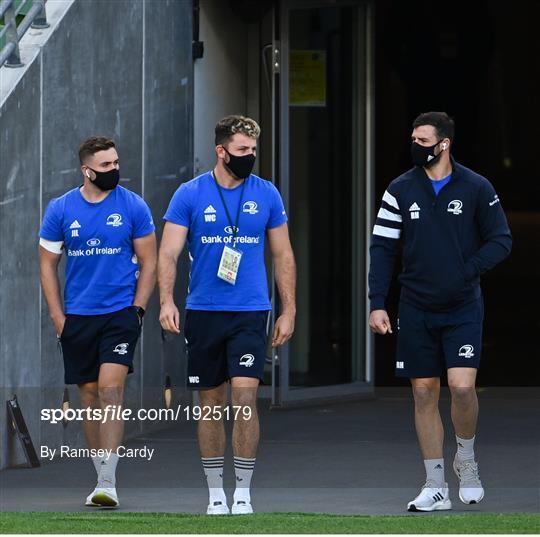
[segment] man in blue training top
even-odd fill
[[[160,249],[158,268],[161,307],[160,320],[163,328],[174,333],[180,333],[180,314],[173,300],[177,260],[187,241],[192,263],[184,329],[188,356],[188,387],[199,390],[201,407],[220,410],[227,404],[227,380],[231,382],[232,404],[241,408],[235,419],[232,438],[236,483],[232,514],[252,514],[250,488],[259,437],[259,425],[256,406],[257,388],[262,379],[266,353],[266,326],[270,306],[264,254],[266,235],[275,265],[276,278],[281,302],[281,314],[275,323],[272,344],[279,347],[293,335],[295,314],[295,262],[289,239],[286,213],[280,196],[273,184],[252,174],[260,128],[254,120],[241,116],[228,116],[218,122],[215,132],[217,162],[213,170],[181,185],[174,195],[164,218],[166,222]],[[209,503],[206,514],[217,515],[230,513],[223,487],[223,473],[225,446],[224,421],[217,416],[212,420],[199,420],[198,432],[202,463],[209,489]]]
[[[484,496],[474,452],[478,407],[475,385],[482,344],[483,302],[480,286],[480,275],[492,268],[510,253],[512,239],[498,196],[488,180],[454,161],[450,154],[454,133],[454,121],[443,111],[420,114],[413,124],[411,153],[415,167],[393,181],[385,192],[373,231],[369,279],[371,308],[369,323],[371,330],[378,334],[393,333],[385,305],[400,237],[403,243],[403,267],[399,279],[402,286],[398,321],[396,375],[410,378],[415,402],[415,424],[426,471],[426,482],[420,493],[407,507],[409,511],[430,511],[451,509],[448,486],[445,482],[443,452],[443,428],[438,407],[441,373],[445,366],[452,399],[451,413],[457,444],[453,467],[459,481],[459,498],[466,504],[478,503]]]
[[[104,409],[109,405],[121,406],[126,375],[133,371],[133,354],[140,335],[144,310],[155,285],[157,252],[153,220],[147,204],[136,194],[118,185],[119,179],[119,158],[113,141],[103,137],[92,137],[80,146],[79,155],[84,184],[51,201],[46,211],[40,232],[39,250],[41,283],[53,323],[62,348],[66,384],[78,384],[83,408]],[[96,489],[86,498],[86,506],[118,506],[115,472],[118,459],[117,450],[123,437],[123,422],[119,420],[93,421],[85,418],[83,425],[88,445],[91,450],[107,450],[109,457],[92,456],[98,477]],[[63,305],[57,270],[63,252],[67,254],[66,277]]]

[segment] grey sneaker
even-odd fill
[[[466,504],[475,504],[480,502],[484,496],[484,490],[479,475],[478,465],[473,459],[462,461],[456,455],[454,459],[453,466],[454,471],[459,480],[459,496],[461,501]]]

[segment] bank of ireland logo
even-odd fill
[[[251,354],[245,354],[240,358],[239,363],[239,365],[242,365],[246,367],[252,367],[254,363],[255,357]]]
[[[118,227],[122,225],[123,225],[122,219],[121,215],[117,213],[113,213],[107,217],[106,225],[109,225],[113,227]]]
[[[461,346],[458,352],[458,356],[461,357],[470,359],[470,358],[474,357],[474,348],[472,345],[469,344]]]
[[[100,245],[100,240],[97,238],[92,238],[87,241],[87,245],[90,247],[95,247]]]
[[[118,353],[120,355],[124,355],[128,353],[127,349],[129,345],[129,343],[122,343],[117,345],[113,351],[114,353]]]
[[[258,213],[257,203],[253,201],[248,201],[243,204],[243,212],[249,214],[254,215]]]
[[[226,226],[224,229],[225,233],[232,235],[236,231],[237,234],[240,228],[233,226]]]
[[[462,201],[458,200],[454,200],[449,203],[447,210],[447,212],[451,213],[455,215],[459,215],[463,213],[462,209],[463,205]]]

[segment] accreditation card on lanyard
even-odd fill
[[[226,245],[224,247],[218,269],[217,276],[231,285],[235,285],[237,278],[240,264],[242,257],[242,252],[236,248],[240,211],[242,204],[246,178],[243,183],[239,203],[236,216],[236,221],[234,226],[220,186],[212,172],[213,177],[228,219],[232,233],[233,239],[233,247]]]

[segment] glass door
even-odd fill
[[[298,278],[296,332],[290,343],[274,353],[272,368],[272,399],[275,406],[305,400],[346,396],[371,392],[371,341],[367,329],[366,303],[367,225],[371,220],[370,127],[370,36],[368,7],[362,2],[302,2],[293,0],[281,2],[281,12],[276,22],[276,40],[273,47],[275,164],[277,181],[288,211],[291,237],[297,261]]]

